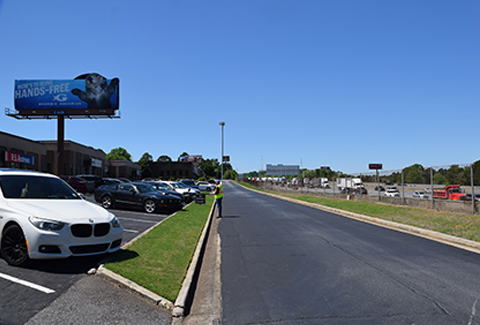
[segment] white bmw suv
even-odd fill
[[[123,228],[115,215],[101,207],[84,199],[64,181],[55,175],[22,170],[0,169],[0,251],[3,257],[8,264],[17,266],[26,264],[30,259],[45,259],[66,258],[70,256],[84,256],[115,252],[120,249],[123,233]]]

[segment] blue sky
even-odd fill
[[[164,154],[176,159],[183,152],[221,159],[221,121],[225,121],[225,154],[230,156],[233,167],[240,173],[259,169],[267,164],[299,165],[311,169],[328,166],[337,171],[352,173],[368,172],[368,163],[382,163],[385,170],[399,169],[418,163],[426,167],[471,163],[479,159],[480,79],[480,0],[339,0],[285,1],[281,0],[203,1],[59,1],[0,0],[0,105],[14,109],[14,79],[71,79],[86,72],[97,72],[109,78],[118,77],[120,81],[120,119],[66,120],[64,138],[107,152],[123,146],[137,161],[146,151],[156,158]],[[0,130],[35,140],[55,140],[57,136],[57,120],[17,120],[2,114],[0,118]]]

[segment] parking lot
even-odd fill
[[[87,275],[88,270],[96,267],[107,256],[102,255],[88,258],[78,257],[61,260],[34,261],[27,267],[13,267],[7,264],[4,260],[0,258],[0,292],[2,304],[0,306],[0,324],[23,324],[68,290],[72,285]],[[165,219],[168,215],[154,213],[150,214],[138,211],[112,209],[111,211],[119,218],[124,229],[122,245],[124,245],[150,228]],[[93,195],[86,195],[87,200],[94,202]]]

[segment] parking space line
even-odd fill
[[[126,232],[135,233],[139,233],[139,231],[127,229],[124,228],[123,231]]]
[[[149,223],[154,224],[158,222],[159,221],[152,221],[139,219],[123,218],[127,221],[133,221],[138,222]],[[122,222],[122,218],[120,218],[121,223]]]
[[[0,273],[0,278],[3,278],[10,281],[26,286],[37,290],[48,294],[50,293],[54,293],[55,291],[51,289],[32,283],[27,281],[16,278],[5,274]]]

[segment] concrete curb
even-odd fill
[[[171,311],[173,310],[173,303],[166,299],[152,292],[129,280],[105,268],[101,265],[98,269],[96,274],[104,279],[117,285],[121,288],[126,290],[142,299],[143,300]]]
[[[202,250],[205,245],[206,239],[206,235],[210,227],[215,204],[212,204],[209,216],[200,237],[193,257],[188,269],[180,291],[175,303],[172,302],[146,289],[132,281],[117,274],[107,269],[101,264],[98,268],[95,274],[114,284],[118,285],[120,288],[124,289],[137,296],[141,299],[170,311],[173,317],[183,317],[184,315],[185,303],[188,298],[193,280],[197,270]],[[139,236],[122,246],[122,249],[126,248],[160,224],[175,214],[173,214],[148,229]]]
[[[415,235],[446,244],[477,253],[480,253],[480,243],[458,237],[416,227],[402,224],[387,220],[372,217],[334,208],[327,207],[320,204],[306,202],[299,200],[271,193],[267,193],[249,188],[237,183],[240,186],[244,188],[255,192],[291,202],[334,213],[346,217],[351,218],[372,224],[399,231]]]
[[[194,255],[190,264],[188,268],[187,273],[179,293],[175,302],[172,314],[173,317],[183,317],[184,315],[186,302],[191,292],[191,287],[195,276],[199,270],[199,264],[201,260],[202,252],[205,247],[208,232],[211,226],[215,205],[213,202],[207,222],[204,227],[201,235],[198,242]]]

